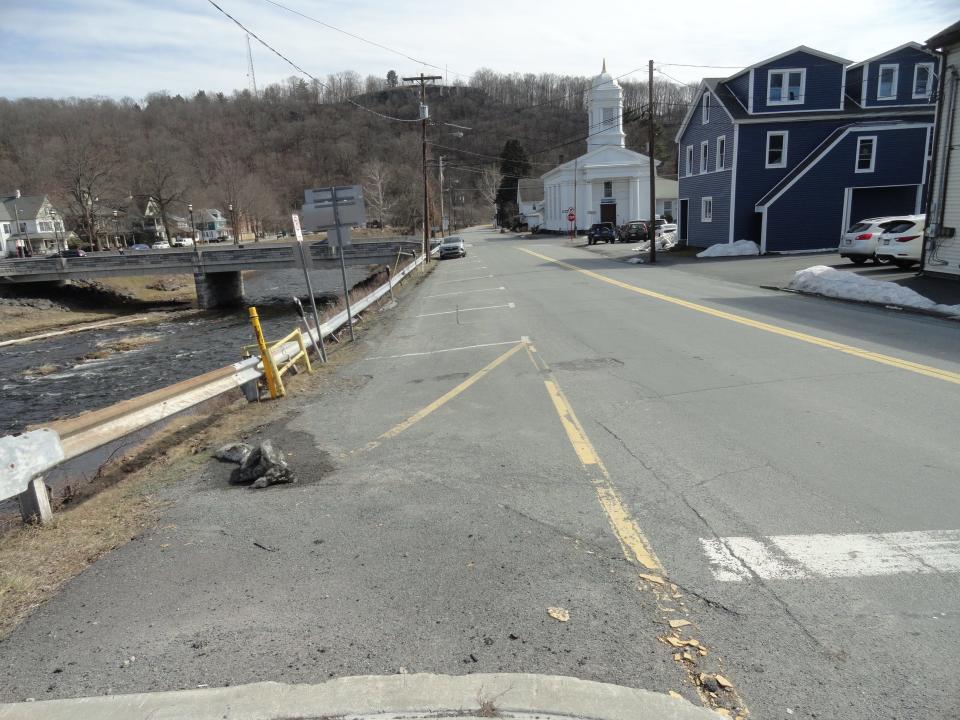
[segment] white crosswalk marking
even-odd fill
[[[821,534],[772,536],[760,538],[742,537],[699,539],[717,581],[742,581],[757,577],[764,579],[794,579],[873,576],[901,574],[960,573],[960,530],[942,530],[863,534]]]

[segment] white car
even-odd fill
[[[887,227],[877,241],[877,257],[881,260],[889,260],[902,269],[906,269],[920,262],[923,244],[923,236],[925,221],[925,215],[921,214],[902,219]]]
[[[658,222],[657,229],[657,233],[660,234],[671,233],[675,233],[678,227],[676,223],[667,223],[659,224]]]
[[[155,250],[160,249],[170,249],[170,244],[166,241],[161,240],[161,241],[156,242],[150,247]]]
[[[841,258],[846,258],[855,264],[862,264],[871,259],[878,263],[882,264],[890,261],[879,259],[876,254],[878,239],[886,229],[896,223],[909,220],[911,216],[887,216],[861,220],[850,227],[842,236],[838,250]]]

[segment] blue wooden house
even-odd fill
[[[934,115],[937,66],[935,56],[917,43],[910,43],[857,63],[803,46],[751,66],[729,77],[704,79],[677,135],[679,183],[679,239],[699,248],[746,238],[757,242],[763,252],[783,252],[835,248],[843,231],[855,221],[871,216],[922,213]]]

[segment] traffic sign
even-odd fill
[[[573,223],[576,219],[576,214],[572,211],[567,214],[567,220]]]
[[[294,228],[297,241],[302,244],[303,242],[303,235],[299,217],[296,213],[292,213],[292,220]]]

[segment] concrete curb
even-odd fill
[[[293,718],[363,717],[396,718],[490,717],[493,710],[500,716],[557,716],[595,720],[715,720],[720,716],[683,700],[654,692],[560,676],[497,673],[458,676],[427,674],[346,677],[315,685],[294,685],[266,682],[223,688],[109,696],[0,705],[0,720],[171,720],[176,717],[197,720],[285,720]]]

